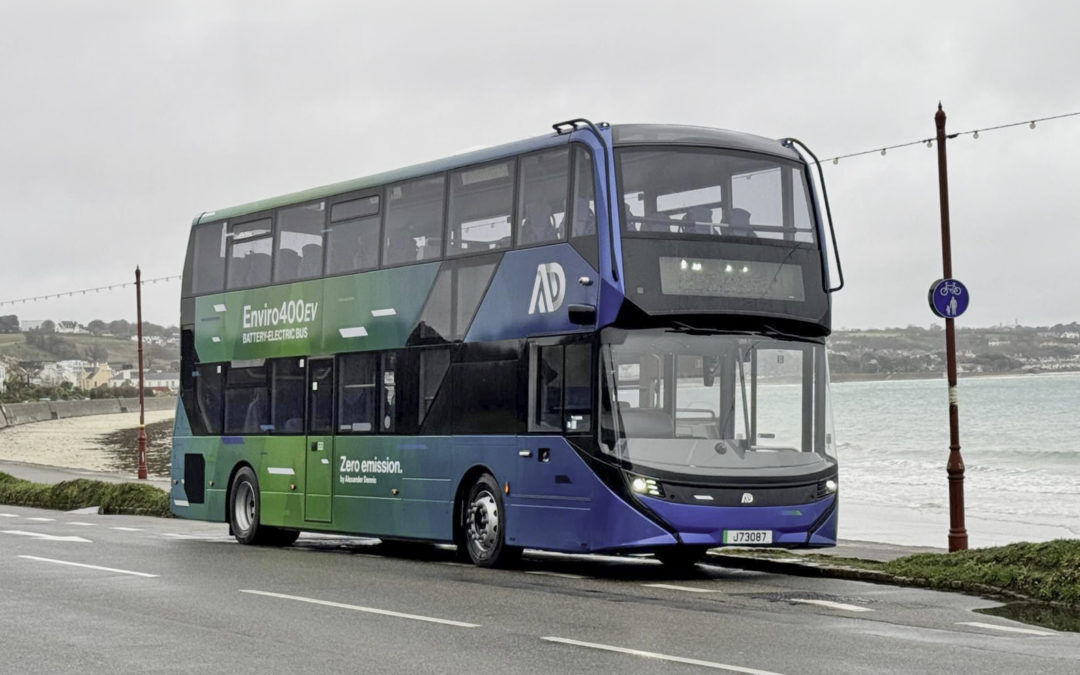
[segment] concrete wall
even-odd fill
[[[31,403],[3,404],[3,411],[9,425],[13,425],[45,421],[54,419],[53,412],[50,406],[51,402],[29,402]]]
[[[139,412],[138,398],[126,399],[111,398],[79,401],[47,401],[0,405],[0,429],[8,426],[74,417],[125,412]],[[145,401],[145,410],[150,411],[173,410],[176,405],[177,397],[147,397]]]
[[[148,397],[144,399],[145,411],[151,411],[174,410],[177,404],[177,397]],[[118,398],[120,408],[119,412],[139,412],[139,398]]]
[[[117,399],[93,399],[81,401],[50,401],[49,406],[53,413],[55,419],[93,415],[115,413],[122,412]]]

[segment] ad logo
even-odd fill
[[[565,298],[565,273],[561,265],[556,262],[538,264],[528,314],[550,313],[560,308]]]

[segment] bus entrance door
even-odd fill
[[[331,506],[332,502],[334,439],[332,433],[334,372],[333,359],[310,360],[309,369],[309,408],[306,452],[306,476],[304,517],[307,522],[330,522],[332,514]]]

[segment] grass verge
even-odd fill
[[[1042,543],[1018,543],[1000,547],[975,549],[951,553],[922,553],[884,562],[811,554],[804,557],[824,566],[836,566],[881,573],[895,578],[897,582],[939,589],[965,591],[980,594],[997,594],[1030,599],[1080,609],[1080,540],[1061,539]]]
[[[40,484],[16,478],[0,471],[0,503],[14,505],[63,510],[70,510],[98,506],[103,514],[144,515],[163,517],[171,517],[168,495],[165,491],[149,485],[132,483],[110,483],[86,479],[61,482],[53,485]]]

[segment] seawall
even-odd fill
[[[128,412],[137,412],[139,408],[138,398],[112,398],[102,399],[59,401],[44,401],[10,404],[0,404],[0,429],[11,426],[65,418]],[[176,397],[149,397],[144,399],[146,411],[173,410],[176,405]]]

